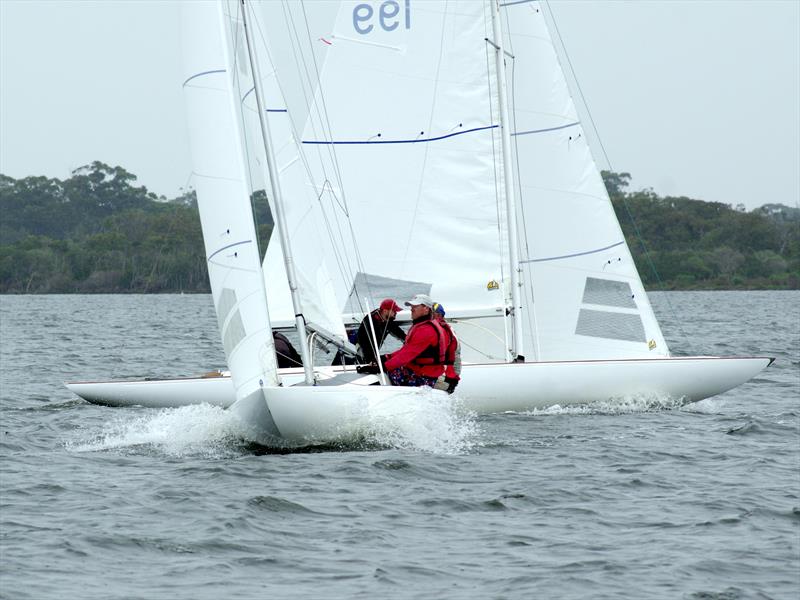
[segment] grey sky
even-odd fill
[[[800,200],[800,0],[757,1],[649,1],[584,2],[563,0],[551,3],[558,27],[613,168],[634,175],[633,188],[652,187],[658,194],[674,194],[753,207],[772,201],[796,206]],[[172,198],[188,180],[191,170],[181,88],[179,7],[176,2],[150,0],[105,2],[0,0],[0,172],[15,177],[38,175],[64,178],[76,167],[97,160],[129,169],[152,191]],[[601,169],[607,166],[599,145],[592,144]]]

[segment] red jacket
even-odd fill
[[[416,374],[428,377],[437,378],[445,372],[444,358],[451,340],[449,334],[438,323],[434,323],[430,318],[423,318],[422,320],[415,322],[406,337],[405,343],[401,349],[390,355],[384,366],[388,371],[405,366]]]

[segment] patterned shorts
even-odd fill
[[[416,374],[406,367],[400,367],[389,371],[387,374],[392,384],[396,386],[411,386],[415,387],[424,386],[434,387],[437,381],[437,378],[428,377]]]

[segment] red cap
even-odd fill
[[[395,312],[399,312],[403,309],[392,299],[387,298],[382,301],[380,305],[380,310],[391,310]]]

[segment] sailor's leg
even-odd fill
[[[399,386],[409,386],[409,378],[414,375],[412,371],[405,367],[399,367],[386,372],[392,385]]]
[[[415,374],[412,372],[410,376],[406,385],[416,387],[427,386],[432,388],[435,387],[437,380],[436,378],[428,377],[420,375]]]

